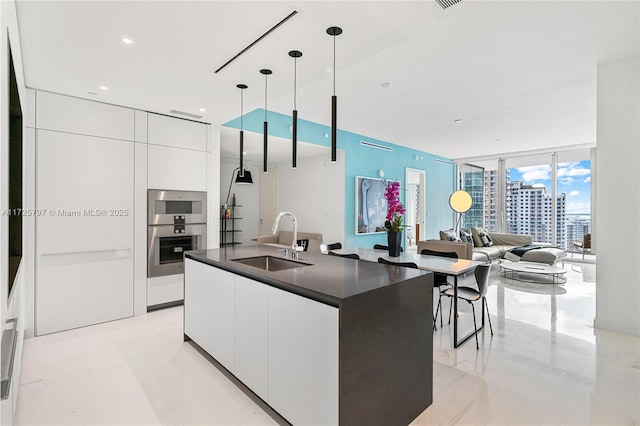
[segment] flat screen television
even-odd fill
[[[8,119],[9,129],[9,154],[8,175],[9,190],[8,205],[9,210],[8,221],[8,283],[9,289],[8,294],[10,295],[22,257],[23,249],[23,217],[22,213],[23,203],[23,140],[22,111],[14,65],[10,44],[8,43],[8,53],[9,73],[7,93],[9,97],[9,115]]]

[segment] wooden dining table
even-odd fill
[[[331,251],[337,254],[357,254],[362,261],[378,262],[378,257],[393,262],[411,262],[416,264],[419,269],[440,273],[453,277],[453,288],[454,292],[453,305],[453,309],[457,314],[458,302],[457,294],[458,284],[458,277],[475,270],[477,266],[483,264],[484,262],[465,259],[455,259],[437,256],[425,255],[413,253],[402,253],[397,257],[389,256],[388,250],[382,250],[360,247],[355,247],[351,248],[345,248]],[[471,338],[484,327],[484,305],[483,307],[482,324],[475,332],[473,331],[459,339],[458,336],[458,314],[454,315],[454,328],[453,328],[454,340],[453,345],[455,349]]]

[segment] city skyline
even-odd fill
[[[586,215],[590,216],[591,210],[590,196],[591,192],[591,169],[590,160],[584,160],[582,161],[558,163],[558,193],[566,193],[566,214],[574,216]],[[546,164],[537,166],[516,167],[508,169],[509,171],[510,181],[522,181],[524,185],[545,186],[549,195],[551,192],[551,164]]]

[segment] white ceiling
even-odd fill
[[[445,10],[432,1],[329,1],[257,2],[235,1],[17,1],[17,10],[27,86],[166,114],[173,109],[205,116],[201,120],[220,125],[240,115],[238,83],[246,83],[244,112],[264,106],[264,78],[258,70],[269,67],[275,73],[269,77],[269,110],[288,114],[292,108],[293,60],[286,53],[295,48],[305,55],[298,60],[298,107],[300,118],[329,125],[333,39],[324,32],[330,26],[341,26],[345,32],[336,39],[339,128],[452,158],[477,156],[595,142],[596,92],[596,64],[629,56],[640,52],[640,1],[490,1],[466,0]],[[218,74],[212,72],[294,9],[298,14]],[[121,42],[122,36],[133,39],[132,46]],[[382,82],[392,82],[392,88],[381,88]]]
[[[290,164],[292,160],[291,140],[277,137],[269,136],[268,145],[268,164],[271,166],[282,164]],[[263,160],[263,135],[257,133],[244,131],[244,158],[247,164],[261,167]],[[221,130],[221,145],[220,154],[222,158],[239,160],[239,130],[231,128],[223,127]],[[299,142],[297,152],[299,159],[309,157],[324,155],[329,158],[329,148],[309,143]]]

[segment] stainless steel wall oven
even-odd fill
[[[148,197],[148,277],[154,277],[167,275],[180,274],[184,272],[184,265],[183,252],[190,250],[198,250],[206,248],[206,219],[207,215],[206,200],[206,192],[188,191],[155,190],[149,189]]]

